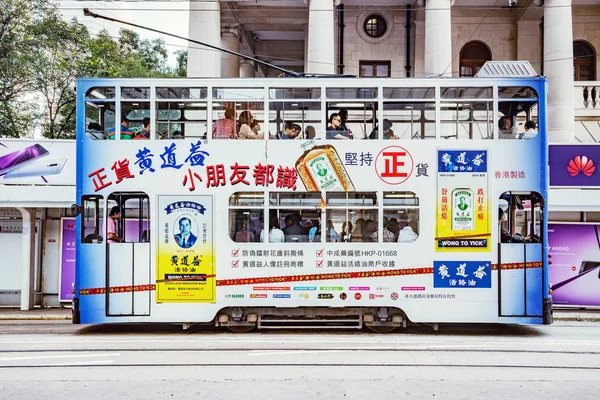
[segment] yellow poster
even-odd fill
[[[213,234],[213,201],[212,196],[205,195],[195,196],[170,196],[159,196],[159,225],[156,294],[156,302],[214,302],[216,285]]]
[[[491,244],[489,194],[487,161],[487,150],[438,150],[437,194],[436,213],[436,232],[435,243],[436,251],[457,252],[486,252],[490,250]]]

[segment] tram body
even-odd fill
[[[542,78],[496,79],[174,79],[79,79],[77,85],[77,201],[79,206],[74,315],[74,323],[160,322],[165,323],[211,323],[232,328],[287,326],[366,326],[381,330],[413,323],[498,323],[543,324],[552,322],[547,253],[547,147],[545,106],[546,80]],[[327,119],[342,109],[349,110],[343,140],[327,139]],[[213,125],[229,109],[234,109],[234,139],[213,138]],[[250,111],[257,123],[254,140],[238,139],[240,113]],[[150,119],[150,139],[128,140],[127,130],[141,131],[144,118]],[[503,137],[497,122],[504,115],[515,125],[511,139]],[[294,140],[281,139],[288,121],[302,128]],[[523,125],[533,119],[539,127],[536,136],[525,137]],[[109,240],[112,225],[121,241]],[[121,218],[108,215],[117,207]]]

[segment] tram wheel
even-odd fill
[[[252,331],[256,326],[254,325],[229,325],[225,327],[230,331],[234,333],[248,333]]]
[[[367,328],[371,331],[375,333],[381,333],[379,334],[389,333],[395,330],[398,326],[381,325],[377,325],[365,324]]]

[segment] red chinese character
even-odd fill
[[[215,166],[206,166],[207,177],[207,181],[206,188],[211,187],[225,186],[226,184],[225,170],[223,163]]]
[[[484,194],[483,188],[478,188],[477,195],[479,196],[483,196]]]
[[[518,178],[520,179],[524,179],[525,177],[525,171],[518,171]]]
[[[202,180],[199,174],[195,172],[191,172],[193,171],[189,168],[188,169],[188,175],[187,175],[185,176],[183,181],[182,186],[186,186],[188,178],[188,176],[189,175],[191,185],[189,189],[189,191],[193,191],[195,190],[195,186],[194,177],[198,179],[201,183],[202,181]]]
[[[447,212],[443,212],[441,215],[441,219],[445,220],[448,219],[448,215]]]
[[[446,195],[448,194],[448,189],[446,188],[442,188],[441,190],[441,194],[445,196]]]
[[[479,220],[483,220],[484,218],[484,214],[483,212],[479,212],[477,215],[477,217]]]
[[[442,203],[444,204],[448,202],[448,197],[446,196],[442,196]]]
[[[297,173],[295,169],[290,168],[286,167],[285,169],[280,166],[278,168],[276,186],[278,188],[282,188],[282,187],[291,189],[296,190],[296,185],[295,185],[297,177]]]
[[[478,196],[478,200],[476,201],[480,204],[483,204],[484,200],[484,197],[482,196]]]
[[[115,182],[116,184],[120,183],[123,179],[134,178],[134,175],[131,174],[129,168],[129,161],[127,158],[122,161],[119,161],[115,162],[111,168],[111,170],[115,171],[115,176],[116,174],[117,179]]]
[[[255,185],[258,186],[262,185],[263,186],[267,186],[269,184],[274,182],[273,174],[274,170],[274,166],[269,164],[270,165],[263,165],[259,164],[255,166],[253,176],[255,179]]]
[[[388,152],[383,152],[382,154],[384,158],[385,164],[385,170],[381,174],[382,177],[406,177],[408,176],[407,172],[402,172],[398,169],[405,166],[405,162],[402,160],[406,157],[407,153],[402,151],[390,151]]]
[[[502,178],[506,179],[509,178],[509,172],[507,171],[502,171]]]
[[[510,178],[512,179],[516,179],[518,175],[517,176],[517,171],[510,171]]]
[[[249,166],[240,166],[236,161],[235,165],[229,167],[232,171],[232,173],[230,177],[229,178],[231,185],[236,185],[234,184],[242,183],[248,185],[249,185],[249,182],[245,180],[246,172],[249,168]]]
[[[96,192],[105,188],[111,185],[113,183],[111,182],[105,183],[103,180],[108,177],[106,175],[102,175],[100,174],[104,171],[104,167],[99,169],[89,174],[88,177],[92,177],[95,175],[97,177],[93,178],[92,178],[95,188],[95,192]]]
[[[448,205],[446,204],[442,204],[441,210],[444,212],[447,212],[448,210]]]
[[[499,171],[495,171],[495,178],[501,178],[501,172]]]
[[[478,211],[481,212],[483,211],[483,206],[481,203],[478,207]]]

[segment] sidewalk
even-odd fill
[[[71,308],[61,308],[57,307],[47,308],[38,308],[28,311],[22,311],[18,308],[8,307],[0,307],[0,320],[72,320]],[[573,321],[600,322],[600,309],[593,310],[589,309],[554,309],[554,321]]]

